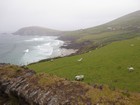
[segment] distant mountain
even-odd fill
[[[26,27],[22,28],[12,34],[17,35],[49,35],[47,36],[52,35],[58,35],[62,32],[60,31],[47,28],[45,28],[37,26],[29,26],[31,27]]]

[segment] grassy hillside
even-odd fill
[[[140,93],[134,93],[123,90],[113,90],[109,87],[106,85],[95,84],[91,86],[85,83],[76,81],[69,81],[63,78],[58,77],[54,75],[50,75],[45,73],[36,74],[33,70],[31,70],[26,67],[21,67],[13,65],[7,64],[0,64],[0,105],[140,105]]]
[[[84,54],[74,56],[61,58],[59,59],[55,59],[54,61],[50,61],[42,62],[30,65],[29,64],[29,68],[36,70],[38,72],[46,72],[51,74],[55,74],[61,77],[68,78],[66,79],[74,80],[75,75],[84,74],[85,76],[84,82],[86,82],[92,84],[98,83],[102,84],[106,84],[112,87],[115,87],[128,90],[131,91],[135,91],[140,92],[140,78],[139,80],[140,74],[140,37],[135,37],[137,38],[130,39],[128,40],[115,42],[106,46]],[[135,70],[133,72],[129,72],[127,68],[131,66],[133,66]],[[83,58],[84,59],[80,62],[76,61],[81,58]]]
[[[85,52],[89,50],[93,49],[98,46],[99,47],[115,41],[127,39],[139,36],[140,34],[140,11],[135,11],[137,12],[134,12],[124,16],[112,21],[102,25],[95,27],[73,31],[64,33],[64,35],[59,39],[66,40],[71,40],[72,42],[72,44],[67,47],[70,48],[75,48],[76,45],[76,48],[81,48],[82,50],[80,51]]]

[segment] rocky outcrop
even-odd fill
[[[90,103],[90,99],[82,97],[86,93],[87,89],[83,89],[83,87],[79,84],[77,84],[73,82],[69,82],[63,79],[59,78],[55,76],[49,77],[48,75],[42,74],[36,75],[36,73],[34,71],[27,68],[22,68],[9,65],[2,65],[4,64],[0,65],[0,96],[8,99],[11,97],[13,97],[17,99],[19,104],[22,105],[57,105],[62,104],[60,105],[67,104],[74,104],[74,103],[78,104],[78,102],[87,103],[91,104]],[[77,101],[75,98],[75,97],[78,99]]]
[[[86,84],[81,82],[71,81],[66,80],[53,75],[43,74],[45,73],[39,74],[35,74],[37,73],[32,70],[31,70],[26,67],[20,67],[8,64],[0,64],[0,105],[94,105],[101,104],[110,105],[119,104],[117,105],[123,104],[123,105],[127,104],[128,105],[133,103],[133,101],[135,102],[131,96],[131,101],[130,98],[130,94],[128,98],[128,96],[124,95],[124,93],[117,91],[113,91],[108,88],[109,87],[104,86],[100,86],[96,85],[90,86]]]

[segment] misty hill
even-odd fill
[[[78,53],[83,53],[96,48],[99,47],[101,47],[112,42],[127,39],[132,38],[140,35],[140,10],[138,11],[137,11],[121,17],[105,24],[90,28],[73,31],[60,31],[46,28],[34,26],[30,27],[27,27],[20,29],[16,32],[13,34],[20,35],[53,35],[62,36],[58,38],[65,41],[72,41],[70,42],[72,43],[67,46],[63,46],[66,48],[80,49]]]
[[[62,32],[60,31],[47,28],[40,27],[36,26],[32,26],[30,27],[25,27],[20,29],[14,33],[12,34],[19,35],[49,35],[47,36],[52,35],[58,35]]]
[[[135,37],[140,35],[140,11],[135,11],[137,12],[134,12],[124,16],[112,21],[105,24],[94,27],[89,28],[85,29],[77,30],[75,31],[65,32],[64,36],[63,36],[59,39],[66,40],[71,40],[72,42],[72,44],[67,47],[72,48],[79,48],[84,49],[83,51],[84,53],[84,50],[88,50],[96,48],[97,46],[99,47],[107,44],[114,41],[121,40],[122,40]]]

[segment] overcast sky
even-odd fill
[[[20,28],[28,26],[39,26],[60,30],[73,30],[90,27],[105,23],[111,20],[115,19],[119,17],[135,11],[140,10],[140,0],[0,0],[0,32],[15,31]]]

